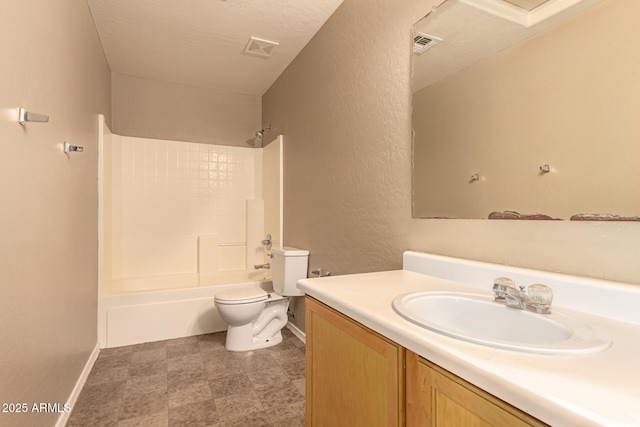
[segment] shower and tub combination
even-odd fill
[[[272,236],[271,243],[276,247],[282,246],[282,136],[277,137],[262,149],[126,137],[110,133],[100,116],[99,167],[100,206],[99,211],[99,270],[98,339],[102,348],[201,334],[225,330],[228,324],[221,319],[214,302],[215,294],[241,289],[261,289],[268,293],[273,291],[270,268],[253,268],[270,262],[264,240],[267,233]]]

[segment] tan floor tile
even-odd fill
[[[162,347],[164,348],[148,349],[134,352],[131,359],[131,364],[149,363],[148,362],[162,361],[166,360],[167,356],[167,352],[166,347]]]
[[[271,353],[271,355],[276,362],[281,365],[303,361],[304,362],[305,358],[305,354],[297,347],[294,346],[282,351]]]
[[[172,384],[169,388],[168,394],[169,398],[169,406],[172,408],[191,403],[203,401],[212,400],[213,398],[208,381],[199,381],[197,382],[184,382]]]
[[[208,348],[199,343],[201,351],[202,358],[204,362],[222,362],[226,363],[239,362],[240,358],[238,357],[238,353],[228,351],[224,347],[220,347]]]
[[[245,373],[245,370],[241,363],[237,360],[231,360],[227,362],[205,362],[205,371],[207,376],[209,380],[215,380],[219,378],[224,377],[231,375],[241,375]]]
[[[281,365],[288,377],[292,380],[303,378],[305,377],[305,367],[306,363],[303,359],[301,361],[289,363],[290,364]]]
[[[123,352],[111,353],[110,355],[106,355],[102,352],[108,351],[102,349],[97,359],[92,368],[92,371],[104,370],[113,368],[124,367],[128,367],[130,363],[133,353],[129,351],[130,352]]]
[[[134,346],[119,346],[121,347],[116,347],[101,349],[99,353],[99,358],[107,358],[124,355],[128,354],[130,355],[134,350]]]
[[[305,422],[304,413],[300,416],[295,416],[285,419],[273,421],[272,424],[273,427],[305,427]]]
[[[167,343],[166,339],[161,341],[147,342],[143,344],[142,345],[144,350],[150,350],[166,348]]]
[[[92,370],[85,383],[85,386],[89,387],[106,383],[121,382],[126,381],[128,377],[128,366],[122,366],[118,367],[107,368]]]
[[[182,337],[168,340],[166,342],[167,349],[168,348],[172,346],[181,345],[192,343],[198,343],[198,337],[196,336],[190,336],[186,337]]]
[[[304,398],[294,385],[290,382],[288,385],[256,392],[261,402],[265,408],[278,407],[282,407],[303,402]]]
[[[238,358],[241,362],[247,371],[254,370],[262,370],[267,369],[277,364],[275,360],[270,354],[264,352],[254,351],[250,351],[252,352],[240,353],[238,354]]]
[[[243,374],[235,374],[229,376],[217,378],[217,379],[210,381],[211,390],[214,398],[227,396],[234,394],[245,394],[253,390],[253,385],[247,376]]]
[[[163,359],[158,361],[148,362],[143,363],[133,364],[129,367],[129,379],[136,377],[140,377],[156,375],[166,373],[167,369],[167,363]]]
[[[169,359],[192,354],[200,354],[200,348],[196,340],[195,342],[187,343],[184,344],[167,346],[166,353],[167,358]]]
[[[200,354],[189,354],[172,358],[167,360],[166,364],[168,372],[179,370],[191,370],[204,369],[204,365],[203,360]]]
[[[265,412],[255,412],[250,414],[244,415],[238,418],[227,420],[222,423],[222,427],[249,427],[247,426],[256,427],[268,427],[273,426],[268,416]]]
[[[126,389],[119,417],[119,421],[127,419],[134,418],[146,415],[154,415],[160,413],[167,414],[167,391],[162,389],[152,390]]]
[[[237,394],[214,399],[220,420],[223,421],[223,426],[226,421],[237,418],[242,416],[264,411],[264,409],[258,398],[254,392],[243,394]]]
[[[167,389],[167,372],[161,372],[156,374],[145,376],[136,376],[130,377],[127,381],[126,386],[127,390],[133,390],[148,391],[162,389],[166,391]]]
[[[224,346],[224,345],[226,338],[226,331],[220,331],[222,332],[217,332],[209,334],[198,335],[197,337],[199,342],[214,342]]]
[[[280,406],[272,406],[262,405],[267,408],[265,412],[267,413],[270,419],[274,424],[277,422],[283,423],[281,421],[294,419],[299,420],[304,420],[305,408],[305,401],[300,401],[298,402]]]
[[[305,396],[306,386],[306,379],[304,378],[298,378],[300,379],[293,380],[291,381],[299,392],[301,393],[303,397]]]
[[[283,339],[283,341],[275,346],[269,347],[265,349],[265,352],[272,354],[272,355],[278,353],[287,351],[292,348],[297,348],[294,343],[292,339]]]
[[[98,412],[94,411],[88,412],[84,412],[77,414],[72,413],[65,427],[113,427],[117,426],[118,418],[118,409],[107,412]]]
[[[282,330],[284,341],[277,346],[249,352],[231,352],[224,349],[225,332],[102,350],[69,419],[68,427],[186,426],[190,427],[227,426],[296,426],[304,424],[304,345],[287,330]]]
[[[193,382],[206,381],[209,379],[206,372],[203,367],[203,365],[197,365],[195,366],[184,366],[180,369],[174,369],[168,372],[168,383],[170,386],[177,383],[184,382]]]
[[[217,351],[221,352],[226,351],[224,340],[223,342],[204,340],[202,341],[198,341],[198,345],[203,352],[208,351]]]
[[[169,421],[171,427],[202,427],[219,426],[219,421],[214,400],[210,400],[206,401],[198,402],[170,408],[169,413]]]
[[[285,387],[289,385],[291,381],[281,367],[276,364],[266,369],[258,370],[253,370],[247,371],[246,375],[249,377],[256,391],[264,391],[269,389]]]
[[[156,414],[146,415],[141,416],[119,421],[116,427],[168,427],[169,423],[169,419],[166,412],[161,412]]]
[[[118,383],[106,383],[93,386],[84,387],[73,409],[74,412],[86,410],[90,412],[93,411],[101,411],[119,407],[122,401],[125,389],[126,382],[122,382]]]
[[[90,387],[85,387],[82,391],[72,410],[69,420],[67,424],[69,427],[82,426],[115,426],[117,422],[119,409],[121,405],[125,388],[125,382],[119,383],[106,383]]]
[[[137,344],[130,346],[133,350],[133,352],[136,352],[146,350],[150,350],[166,348],[166,344],[167,342],[168,341],[164,340],[162,341],[158,341],[148,342]]]

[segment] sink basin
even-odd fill
[[[607,349],[611,344],[611,339],[606,333],[572,314],[554,307],[551,314],[539,314],[507,307],[494,301],[493,297],[471,293],[426,291],[400,295],[393,300],[393,308],[399,315],[412,322],[427,329],[452,337],[483,345],[524,352],[548,354],[586,354],[598,352]]]

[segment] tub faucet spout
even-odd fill
[[[263,269],[270,269],[270,263],[264,263],[266,264],[262,264],[254,265],[254,269],[256,270]]]

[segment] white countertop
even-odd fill
[[[595,354],[574,356],[533,354],[495,348],[467,342],[427,330],[404,319],[392,309],[392,299],[401,294],[420,291],[461,291],[492,295],[490,282],[485,289],[462,283],[405,270],[307,279],[298,282],[298,287],[311,296],[403,346],[535,417],[553,426],[581,427],[592,426],[640,426],[640,324],[582,312],[582,317],[589,322],[605,329],[611,337],[613,344],[609,349]]]

